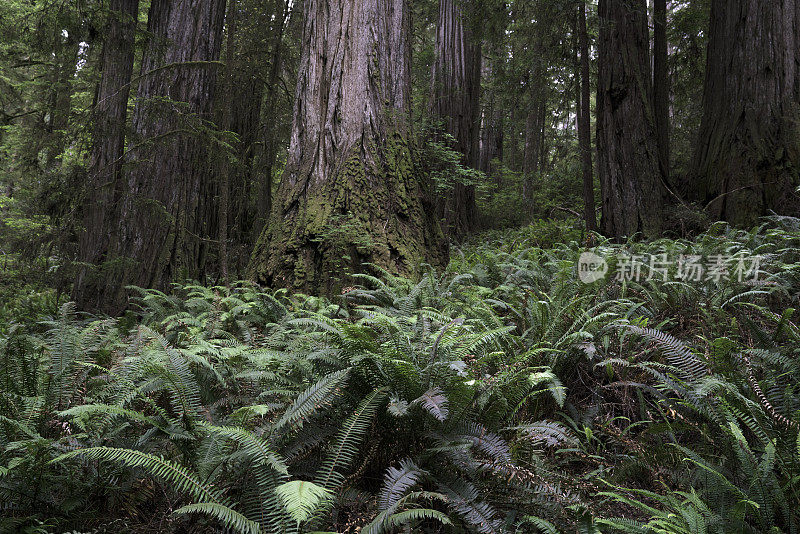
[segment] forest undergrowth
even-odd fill
[[[227,287],[176,286],[173,294],[140,289],[129,313],[119,318],[87,316],[46,291],[0,305],[0,532],[365,532],[657,532],[661,533],[798,532],[800,493],[800,333],[796,313],[800,292],[800,220],[781,216],[747,233],[718,223],[692,240],[661,239],[614,244],[594,235],[591,248],[577,230],[549,223],[483,234],[455,250],[446,272],[428,271],[419,281],[354,274],[340,296],[325,298],[265,289],[243,281]],[[608,263],[607,276],[588,284],[580,279],[579,258],[588,250]]]

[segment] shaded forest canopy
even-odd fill
[[[0,532],[368,532],[797,532],[800,519],[800,359],[800,130],[800,0],[63,0],[4,0],[0,13]]]

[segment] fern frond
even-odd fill
[[[303,421],[338,394],[338,390],[349,376],[350,369],[348,368],[327,375],[302,392],[276,423],[273,427],[273,431],[278,431],[287,426],[302,426]]]
[[[438,420],[441,421],[445,421],[449,415],[448,404],[448,400],[443,391],[437,387],[433,387],[424,393],[417,399],[411,402],[411,406],[417,404],[421,406]]]
[[[172,512],[177,515],[185,515],[197,513],[205,515],[214,518],[222,525],[228,529],[244,534],[259,534],[262,532],[259,524],[248,519],[243,515],[229,507],[216,502],[206,502],[186,505]]]
[[[361,443],[365,439],[368,427],[376,413],[378,407],[383,401],[386,395],[386,388],[381,388],[374,391],[362,400],[356,410],[343,424],[337,435],[328,457],[322,466],[316,477],[316,483],[328,489],[335,490],[344,480],[343,471],[348,468],[358,453],[358,449]]]
[[[276,488],[275,492],[291,517],[299,524],[303,523],[309,519],[319,510],[332,501],[333,497],[333,493],[327,489],[312,482],[299,480],[284,483]]]
[[[427,472],[418,467],[411,459],[400,460],[400,468],[389,467],[385,476],[383,486],[378,498],[378,510],[385,511],[398,502]]]

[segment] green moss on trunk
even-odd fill
[[[332,292],[347,284],[349,273],[373,270],[372,265],[396,274],[416,276],[422,263],[443,266],[447,261],[446,241],[432,216],[432,210],[426,210],[422,200],[424,192],[417,174],[411,144],[398,132],[393,132],[381,146],[353,147],[333,178],[315,188],[307,189],[299,197],[282,185],[278,197],[286,201],[276,204],[267,228],[257,243],[251,264],[251,276],[263,283],[306,291]]]

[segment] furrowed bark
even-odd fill
[[[591,121],[590,64],[586,18],[586,5],[583,0],[579,0],[578,30],[580,61],[580,72],[579,95],[577,99],[578,107],[578,133],[582,167],[583,186],[584,216],[588,231],[597,231],[595,207],[593,169],[591,139]]]
[[[480,45],[472,42],[473,36],[467,27],[460,0],[440,0],[436,44],[436,58],[432,70],[431,115],[443,119],[445,131],[456,139],[456,149],[463,154],[463,165],[477,169],[479,164],[480,121],[479,116],[481,64]],[[474,229],[477,223],[477,207],[475,201],[475,187],[456,183],[454,189],[442,205],[442,214],[449,233],[458,239]]]
[[[669,112],[670,86],[668,70],[668,46],[666,29],[667,25],[667,7],[666,0],[654,0],[654,6],[653,21],[654,25],[653,76],[653,105],[661,171],[665,180],[669,183],[670,171],[670,140],[669,133],[670,129]]]
[[[600,0],[599,7],[600,24],[597,117],[598,170],[602,193],[602,219],[601,228],[604,234],[619,240],[639,232],[649,236],[659,235],[662,224],[662,209],[667,196],[660,170],[653,112],[647,19],[647,7],[644,0]]]
[[[104,311],[116,314],[127,305],[126,285],[164,289],[170,282],[201,276],[203,261],[212,238],[207,230],[212,174],[206,147],[216,73],[218,67],[225,5],[223,0],[153,0],[148,17],[148,31],[151,37],[144,52],[133,122],[133,137],[125,162],[125,190],[121,200],[118,220],[108,258],[114,264],[106,266],[106,283],[99,287],[97,299]]]
[[[704,100],[704,111],[694,163],[694,179],[690,186],[693,197],[707,206],[711,216],[744,226],[755,224],[758,217],[772,211],[787,215],[800,216],[800,199],[795,190],[800,181],[800,152],[798,148],[797,131],[800,48],[800,3],[796,0],[776,0],[772,2],[753,0],[714,0],[712,4]]]
[[[273,205],[270,220],[255,248],[249,271],[261,283],[309,291],[332,291],[343,283],[347,269],[362,270],[365,261],[397,273],[409,275],[418,272],[420,261],[443,265],[447,258],[438,226],[423,204],[422,184],[415,172],[415,158],[407,116],[410,108],[409,13],[405,0],[306,0],[303,39],[288,163]]]
[[[97,298],[103,294],[102,286],[111,282],[104,279],[97,269],[107,260],[113,232],[118,216],[118,204],[124,190],[122,179],[122,165],[128,102],[135,50],[135,32],[138,12],[139,0],[111,0],[107,32],[102,55],[102,73],[97,92],[96,104],[93,110],[93,139],[86,188],[87,197],[91,194],[91,207],[85,211],[83,218],[84,229],[79,237],[78,270],[71,297],[82,308],[101,308],[104,303]]]

